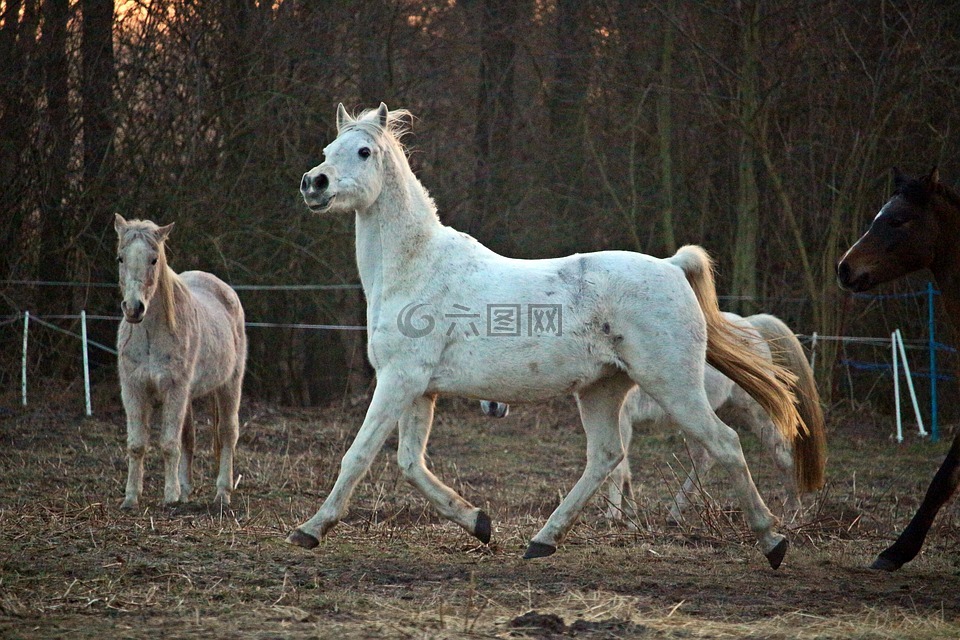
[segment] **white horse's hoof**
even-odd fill
[[[138,509],[138,501],[126,499],[123,502],[119,508],[126,511],[132,511]]]
[[[772,550],[765,554],[772,569],[777,570],[782,562],[787,552],[789,545],[788,538],[783,538]]]
[[[475,525],[473,535],[484,544],[489,544],[491,538],[492,528],[492,523],[490,517],[482,510],[478,513]]]
[[[557,548],[556,546],[534,541],[531,541],[522,559],[531,559],[551,556],[556,552]]]
[[[308,549],[313,549],[319,545],[319,540],[315,537],[306,533],[299,529],[295,529],[286,537],[286,542]]]

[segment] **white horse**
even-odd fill
[[[704,385],[711,407],[730,419],[733,424],[749,428],[758,438],[778,469],[786,493],[785,512],[795,515],[802,507],[801,494],[819,490],[824,482],[826,439],[823,414],[813,372],[807,361],[800,343],[791,329],[774,315],[758,314],[745,318],[732,313],[724,313],[725,317],[747,335],[758,355],[769,361],[776,361],[796,375],[793,391],[798,400],[798,409],[809,431],[790,440],[786,439],[757,402],[732,380],[709,365],[705,368]],[[620,429],[625,451],[629,453],[634,427],[640,424],[661,426],[667,419],[662,409],[652,397],[637,387],[629,392],[620,413]],[[635,521],[637,513],[633,492],[629,455],[625,457],[609,477],[606,518],[617,521],[626,514],[631,521]],[[677,522],[690,503],[689,497],[696,487],[697,480],[706,476],[714,462],[704,448],[693,442],[689,444],[695,464],[671,505],[670,517]],[[509,414],[509,405],[503,402],[481,400],[481,411],[487,416],[501,418]]]
[[[118,333],[118,364],[123,404],[127,417],[128,474],[123,509],[136,508],[143,489],[143,465],[153,413],[160,413],[160,445],[165,461],[164,504],[186,502],[192,489],[194,427],[190,413],[191,399],[211,394],[214,400],[214,452],[220,456],[216,500],[228,506],[233,488],[233,458],[239,431],[238,414],[247,348],[243,310],[235,291],[210,273],[193,271],[177,274],[167,265],[164,244],[174,225],[159,227],[151,221],[127,220],[117,214],[114,225],[119,238],[118,257],[123,316]]]
[[[822,408],[813,373],[806,359],[802,346],[791,329],[775,316],[764,314],[753,315],[746,318],[725,312],[726,317],[752,339],[753,349],[766,360],[778,362],[796,376],[793,391],[798,400],[798,409],[808,429],[806,434],[799,433],[792,439],[785,438],[759,404],[742,388],[711,366],[706,366],[704,384],[711,406],[737,425],[749,428],[758,438],[777,468],[786,493],[785,512],[794,515],[802,508],[801,495],[818,490],[823,487],[826,456],[826,438]],[[642,424],[662,424],[668,418],[651,396],[637,388],[629,392],[620,416],[620,427],[625,449],[628,453],[635,425]],[[628,455],[609,476],[607,517],[613,520],[636,514]],[[695,489],[698,478],[702,480],[715,463],[705,449],[694,441],[690,445],[694,466],[674,499],[670,512],[671,519],[679,521],[690,502],[689,497]]]
[[[491,519],[429,472],[423,460],[437,395],[444,394],[518,402],[540,400],[570,392],[576,396],[587,439],[587,461],[583,474],[527,547],[526,558],[552,555],[584,506],[625,455],[617,419],[626,393],[638,383],[693,440],[701,443],[729,473],[748,522],[770,564],[778,567],[788,547],[786,538],[774,530],[775,519],[760,496],[746,466],[736,433],[714,415],[702,384],[705,359],[750,391],[790,439],[803,424],[784,381],[793,380],[788,372],[757,357],[718,310],[709,256],[700,247],[685,247],[665,261],[637,253],[611,251],[546,260],[520,260],[503,257],[439,222],[433,201],[412,172],[399,139],[404,111],[389,112],[383,104],[353,119],[340,104],[337,116],[338,137],[324,149],[325,161],[302,176],[301,193],[314,213],[354,213],[358,267],[367,302],[368,356],[377,373],[377,385],[363,424],[342,460],[338,479],[317,513],[289,534],[287,541],[311,549],[344,516],[350,496],[392,430],[399,423],[398,463],[405,476],[442,514],[485,543],[491,536]]]

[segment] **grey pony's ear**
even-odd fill
[[[384,102],[381,102],[377,111],[377,115],[378,121],[381,127],[385,129],[387,128],[388,117],[389,113],[387,106]]]
[[[351,118],[344,107],[342,103],[338,103],[337,116],[336,121],[338,133],[342,130],[345,125],[349,122]]]
[[[166,241],[173,229],[176,223],[172,223],[158,228],[156,232],[158,239],[161,243]]]
[[[119,213],[115,213],[114,225],[115,231],[119,234],[121,234],[128,224],[126,220]]]

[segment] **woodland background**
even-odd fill
[[[3,0],[0,14],[0,317],[28,310],[41,316],[79,312],[117,314],[118,298],[113,288],[26,286],[17,281],[115,282],[113,214],[177,223],[169,256],[176,270],[207,269],[233,284],[356,284],[352,218],[311,216],[298,197],[300,175],[321,160],[321,149],[333,138],[337,102],[353,110],[380,104],[410,109],[418,118],[410,138],[412,166],[435,198],[442,219],[505,255],[530,258],[615,248],[666,256],[683,243],[701,243],[716,257],[725,308],[743,313],[773,312],[800,333],[884,335],[899,325],[908,337],[925,337],[923,300],[898,304],[854,299],[838,290],[832,273],[839,254],[857,238],[889,195],[891,165],[915,174],[939,164],[945,182],[960,184],[958,125],[960,96],[960,3],[928,0],[739,0],[426,0],[306,1]],[[314,405],[367,389],[372,374],[364,362],[364,333],[252,328],[247,396],[291,405]],[[360,290],[240,292],[250,321],[364,324],[362,292]],[[78,363],[76,340],[39,330],[32,335],[29,367],[49,381],[76,379]],[[12,391],[18,383],[21,335],[17,324],[0,326],[0,385]],[[825,398],[846,398],[836,343],[824,343],[816,363]],[[90,326],[95,339],[112,344],[117,324],[100,320]],[[114,379],[111,357],[94,354],[97,380]],[[920,278],[885,291],[922,289]]]

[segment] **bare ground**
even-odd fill
[[[665,514],[686,460],[682,438],[667,429],[637,435],[632,456],[642,514],[636,531],[608,525],[600,515],[605,505],[597,498],[555,556],[530,562],[520,559],[527,543],[582,471],[585,444],[572,401],[515,408],[507,420],[483,419],[473,402],[442,401],[429,451],[433,471],[494,518],[493,543],[483,546],[456,526],[440,520],[400,477],[390,441],[355,495],[349,517],[313,552],[286,545],[284,533],[316,511],[338,471],[340,458],[361,421],[365,400],[313,412],[244,405],[236,472],[242,475],[232,510],[214,510],[209,425],[201,411],[198,426],[199,471],[193,503],[174,509],[163,508],[159,452],[150,451],[142,508],[132,515],[119,509],[126,474],[123,413],[111,389],[101,389],[95,419],[77,417],[78,399],[53,393],[28,409],[3,410],[0,432],[0,637],[410,638],[482,637],[547,638],[960,638],[959,528],[955,508],[944,509],[920,557],[897,574],[881,574],[864,568],[908,520],[945,451],[946,443],[890,443],[891,419],[859,411],[833,412],[828,485],[790,534],[793,545],[781,570],[771,571],[741,522],[721,471],[711,478],[683,526],[667,526]],[[759,488],[775,511],[782,494],[769,463],[748,435],[743,443]]]

